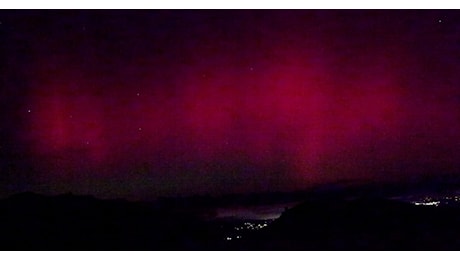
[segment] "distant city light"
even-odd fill
[[[240,239],[248,232],[254,232],[263,228],[267,227],[272,221],[273,220],[266,220],[262,221],[258,221],[254,223],[250,222],[239,223],[239,224],[232,227],[232,231],[229,231],[224,238],[224,240],[229,241],[233,240]]]
[[[417,205],[430,206],[438,206],[440,203],[440,201],[434,201],[430,202],[416,202],[413,204]]]

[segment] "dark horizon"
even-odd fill
[[[213,195],[301,190],[351,180],[363,185],[376,183],[417,184],[432,181],[441,185],[459,181],[460,173],[460,86],[460,17],[457,10],[141,10],[0,10],[0,81],[2,91],[0,95],[0,189],[3,196],[24,191],[52,194],[62,193],[89,194],[97,197],[139,199],[200,194]]]

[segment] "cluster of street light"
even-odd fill
[[[459,203],[460,201],[460,196],[456,195],[454,196],[447,196],[435,198],[428,196],[427,196],[420,200],[415,201],[411,202],[415,205],[420,206],[437,206],[446,204]]]
[[[261,223],[256,223],[246,222],[241,226],[235,227],[234,229],[238,231],[243,230],[258,230],[263,228],[267,226],[268,226],[268,224],[267,222]]]
[[[225,240],[229,241],[239,239],[243,237],[242,234],[246,232],[254,231],[262,229],[266,227],[267,227],[270,222],[270,221],[267,220],[262,222],[257,223],[249,222],[245,222],[233,228],[234,230],[231,235],[226,235]]]

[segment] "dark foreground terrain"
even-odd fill
[[[235,246],[239,249],[264,250],[460,250],[460,239],[459,235],[460,229],[460,209],[457,205],[429,206],[417,206],[404,202],[375,199],[358,199],[349,201],[344,200],[314,201],[306,202],[286,212],[270,226],[253,235]]]
[[[215,237],[205,223],[189,215],[171,209],[159,209],[147,204],[137,203],[120,200],[99,200],[89,196],[77,196],[69,194],[51,197],[28,193],[21,193],[0,202],[0,227],[2,231],[0,237],[0,248],[4,250],[183,250],[200,249],[208,246],[208,238]]]
[[[190,213],[176,209],[119,200],[100,200],[87,196],[64,195],[51,197],[28,193],[22,193],[0,201],[0,249],[5,250],[460,250],[460,209],[457,205],[419,206],[404,202],[379,199],[316,199],[307,201],[300,205],[285,211],[280,218],[259,229],[245,233],[237,239],[225,239],[222,222],[200,218]]]

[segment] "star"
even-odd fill
[[[26,112],[31,113],[31,109],[27,109],[29,110]]]
[[[142,131],[142,128],[140,127],[137,129],[140,131]]]
[[[442,20],[440,19],[439,18],[438,23],[442,23]]]
[[[138,96],[140,96],[140,93],[135,94]]]

